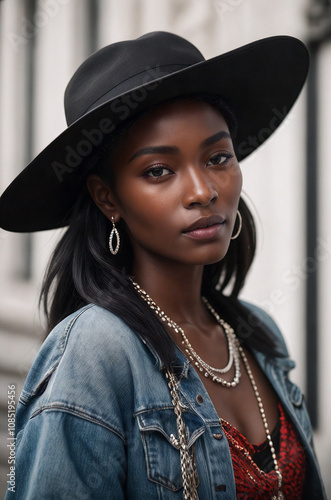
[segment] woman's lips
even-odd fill
[[[208,240],[215,239],[222,233],[224,226],[224,222],[220,223],[218,223],[205,227],[199,228],[189,231],[182,233],[184,234],[191,238],[199,240]]]

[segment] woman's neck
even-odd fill
[[[171,319],[177,323],[191,323],[196,324],[204,320],[206,316],[206,310],[201,300],[201,290],[202,278],[204,266],[193,266],[183,265],[179,263],[159,262],[161,261],[153,262],[153,260],[148,262],[148,266],[136,262],[133,268],[133,273],[134,279],[148,294],[152,299]]]

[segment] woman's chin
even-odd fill
[[[194,257],[191,262],[192,265],[210,265],[215,264],[223,260],[227,253],[227,249],[226,251],[219,252],[209,252],[204,254],[206,255],[197,256],[194,260]]]

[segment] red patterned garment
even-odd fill
[[[268,472],[261,471],[252,458],[256,454],[263,453],[269,446],[266,441],[260,445],[252,445],[237,429],[227,422],[222,419],[222,426],[229,444],[233,465],[237,495],[237,499],[244,500],[250,500],[271,499],[275,495],[277,499],[278,487],[278,480],[274,468]],[[278,463],[283,479],[283,483],[282,492],[285,500],[298,500],[302,498],[306,469],[306,459],[304,450],[290,421],[286,416],[279,402],[280,423],[279,434],[279,444]]]

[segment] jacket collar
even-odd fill
[[[172,365],[175,370],[180,373],[180,377],[185,377],[187,379],[190,362],[182,352],[177,345],[172,339],[174,346],[176,359],[176,363]],[[163,370],[166,368],[164,363],[149,341],[146,339],[144,339],[138,334],[142,341],[150,351],[154,358],[155,358],[156,366],[159,370]]]

